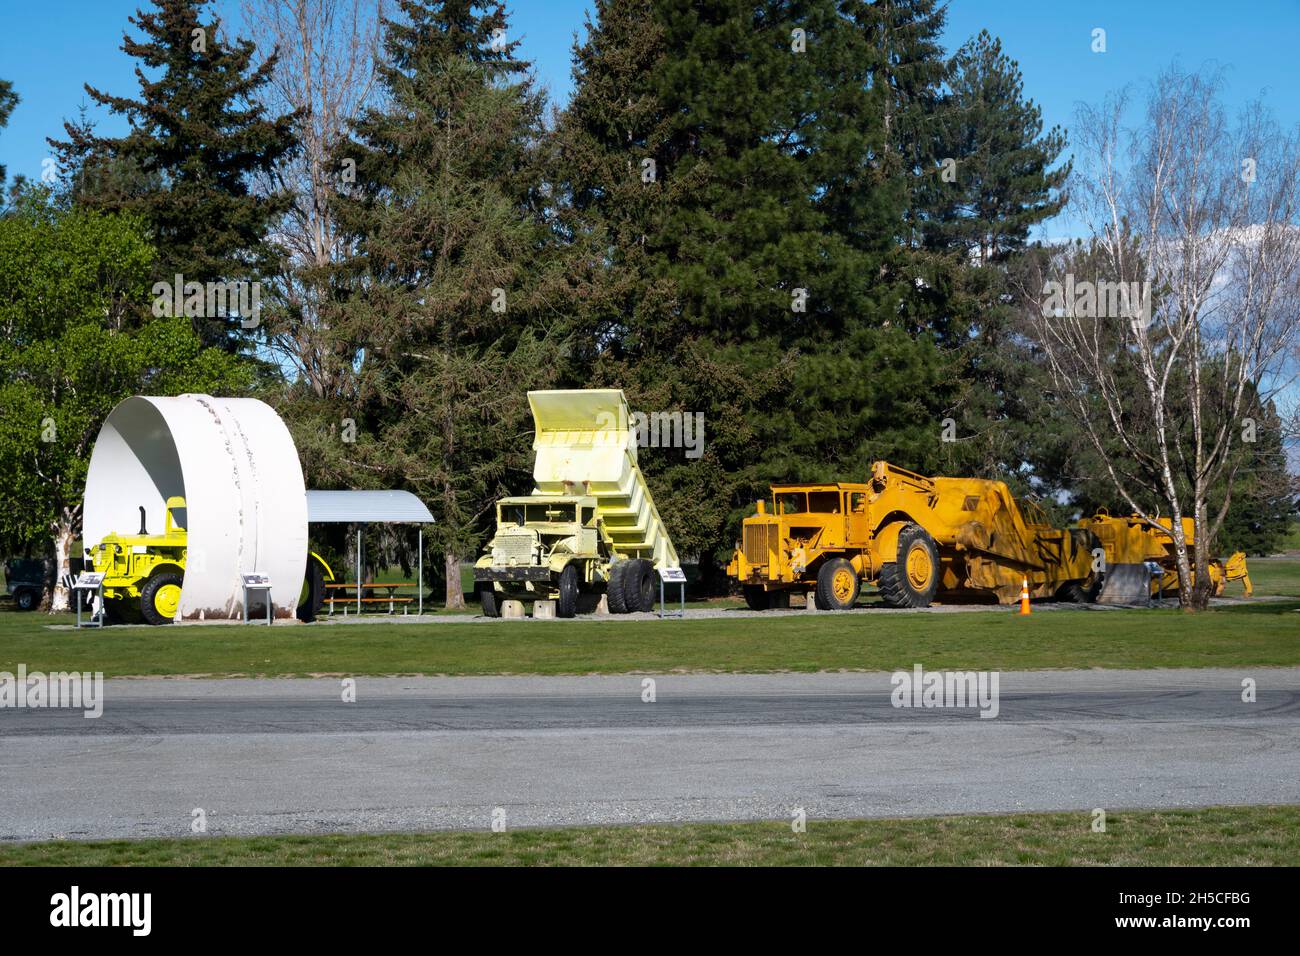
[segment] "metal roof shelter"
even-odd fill
[[[434,519],[425,505],[412,493],[400,490],[306,490],[307,522],[312,523],[432,523]]]
[[[434,519],[425,504],[412,493],[400,490],[306,490],[307,523],[354,523],[359,525],[357,532],[357,612],[361,613],[363,550],[362,532],[364,524],[377,523],[413,523],[419,525],[417,553],[418,557],[418,613],[422,614],[423,598],[423,523],[433,523]]]

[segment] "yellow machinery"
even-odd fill
[[[1154,596],[1177,594],[1178,578],[1171,519],[1157,518],[1160,527],[1154,527],[1137,515],[1112,516],[1103,510],[1090,518],[1080,521],[1078,526],[1096,536],[1105,552],[1105,584],[1099,598],[1100,602],[1116,604],[1144,603]],[[1227,559],[1214,558],[1208,563],[1213,596],[1222,596],[1229,581],[1241,580],[1245,596],[1252,597],[1253,587],[1249,578],[1245,554],[1237,551]],[[1182,524],[1189,553],[1195,542],[1195,523],[1193,518],[1182,518]]]
[[[532,391],[528,395],[535,423],[534,490],[530,496],[505,498],[497,502],[497,530],[475,566],[476,587],[485,616],[499,616],[501,600],[556,600],[557,617],[572,617],[587,596],[591,607],[603,592],[613,613],[653,610],[657,569],[679,567],[678,558],[637,462],[637,438],[626,399],[620,389]]]
[[[185,525],[186,499],[174,495],[165,501],[164,533],[150,535],[147,530],[145,508],[139,507],[141,524],[139,533],[134,535],[108,534],[100,543],[86,551],[94,571],[104,572],[103,589],[105,611],[110,623],[124,623],[137,615],[150,625],[171,624],[178,611],[187,563],[188,535]],[[334,581],[333,572],[322,558],[313,552],[309,554],[297,612],[298,620],[313,621],[323,602],[325,580]]]
[[[758,501],[756,514],[743,521],[742,540],[727,571],[742,585],[748,606],[758,609],[787,605],[790,592],[812,591],[819,609],[845,609],[854,605],[862,582],[876,581],[885,604],[892,607],[925,607],[937,597],[952,599],[982,598],[1004,604],[1015,603],[1027,578],[1031,597],[1064,597],[1084,601],[1094,599],[1101,577],[1093,571],[1092,538],[1086,531],[1053,529],[1036,506],[1030,505],[1028,515],[1002,482],[979,479],[925,477],[882,462],[874,463],[870,483],[784,484],[772,486],[771,503]]]

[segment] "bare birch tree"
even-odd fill
[[[1126,128],[1127,97],[1111,96],[1099,107],[1081,107],[1073,130],[1077,159],[1070,186],[1074,214],[1086,227],[1099,275],[1060,277],[1029,293],[1037,298],[1029,320],[1064,407],[1093,446],[1120,498],[1153,526],[1161,516],[1171,520],[1183,608],[1206,608],[1211,588],[1208,571],[1213,543],[1231,502],[1240,442],[1251,440],[1250,404],[1284,396],[1294,379],[1300,335],[1300,130],[1281,131],[1263,108],[1255,104],[1230,123],[1221,102],[1221,75],[1213,73],[1186,74],[1172,67],[1154,81],[1138,124]],[[1195,520],[1194,546],[1190,548],[1181,526],[1184,515]]]
[[[355,352],[327,334],[330,267],[349,251],[331,213],[330,196],[348,181],[348,170],[339,164],[333,153],[352,121],[371,99],[375,89],[375,57],[385,0],[240,0],[246,30],[266,54],[277,47],[280,52],[272,82],[264,94],[268,106],[284,111],[300,111],[300,150],[276,170],[273,187],[290,190],[297,199],[274,237],[286,252],[285,268],[277,278],[275,293],[284,309],[267,324],[267,343],[276,359],[289,366],[318,399],[337,397],[348,389]]]

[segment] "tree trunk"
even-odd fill
[[[461,581],[461,561],[458,554],[448,550],[445,554],[445,571],[446,575],[445,594],[445,607],[450,610],[455,609],[462,609],[466,608]]]
[[[1209,563],[1210,543],[1208,535],[1208,524],[1205,500],[1195,501],[1194,580],[1192,600],[1193,607],[1197,610],[1204,610],[1208,608],[1213,586],[1209,572]]]
[[[71,544],[75,537],[71,522],[65,518],[55,526],[53,540],[55,556],[54,569],[54,583],[49,608],[50,614],[70,610],[70,593],[63,583],[64,576],[71,573],[70,560]]]

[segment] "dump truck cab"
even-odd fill
[[[497,503],[497,529],[477,567],[484,570],[483,580],[510,582],[547,581],[552,573],[559,573],[574,555],[592,555],[608,549],[608,536],[604,535],[596,515],[596,502],[592,496],[524,496],[500,499]]]
[[[112,621],[123,620],[138,602],[139,613],[148,624],[159,624],[171,622],[178,611],[187,554],[186,503],[184,497],[174,496],[166,500],[164,510],[164,531],[160,534],[148,534],[145,508],[140,506],[141,526],[137,534],[110,534],[86,552],[93,570],[104,574],[103,591],[106,612]]]

